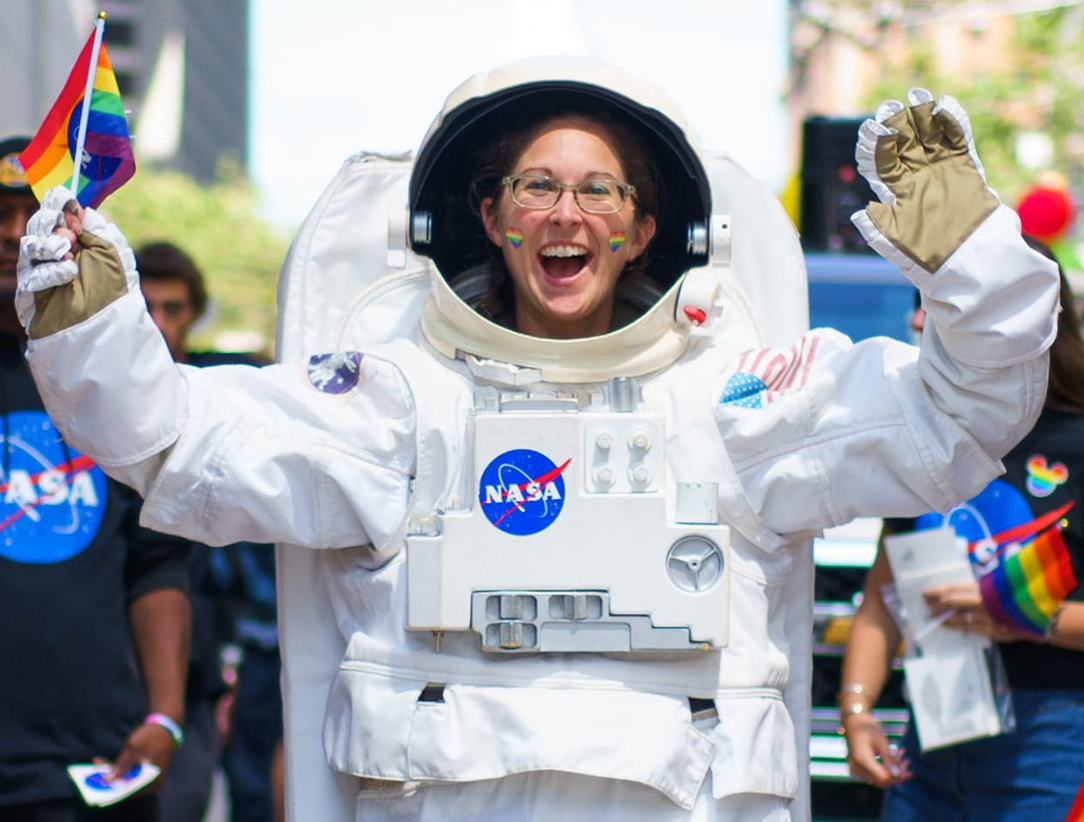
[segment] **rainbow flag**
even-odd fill
[[[1072,507],[1070,503],[1029,523],[1015,527],[993,537],[1000,555],[1011,545],[1021,545],[1020,550],[1001,558],[998,565],[979,579],[980,592],[986,609],[996,621],[1010,628],[1040,636],[1044,635],[1050,619],[1059,604],[1077,585],[1067,549],[1061,534],[1060,518]]]
[[[78,201],[85,207],[94,207],[134,175],[135,164],[125,115],[116,79],[104,44],[100,44],[100,32],[96,29],[85,44],[63,88],[33,139],[19,157],[27,180],[39,202],[52,187],[63,185],[71,186],[73,174],[78,170]],[[99,45],[81,160],[77,170],[74,159],[96,37]]]
[[[1070,809],[1069,813],[1064,822],[1084,822],[1084,784],[1082,784]]]

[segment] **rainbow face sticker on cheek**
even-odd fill
[[[523,233],[514,227],[510,227],[505,230],[505,236],[510,245],[514,248],[518,249],[522,244],[524,237]]]
[[[626,241],[626,232],[613,232],[610,236],[608,243],[609,243],[609,247],[612,252],[616,252]]]

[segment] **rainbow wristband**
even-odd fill
[[[160,726],[168,732],[173,739],[178,748],[182,746],[184,742],[184,733],[181,727],[170,717],[162,713],[151,713],[144,719],[144,724],[152,724]]]

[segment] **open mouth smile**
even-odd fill
[[[587,249],[580,245],[566,244],[555,244],[543,248],[538,255],[540,267],[548,279],[557,280],[565,280],[573,278],[583,270],[591,260],[592,256]]]

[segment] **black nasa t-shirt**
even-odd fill
[[[0,806],[77,795],[65,769],[68,764],[89,762],[95,757],[113,758],[146,714],[143,691],[129,629],[127,609],[132,600],[157,588],[187,588],[187,542],[138,527],[139,496],[105,476],[92,461],[64,444],[43,408],[22,355],[21,340],[0,334],[0,481],[0,676]]]
[[[1021,491],[1036,518],[1071,501],[1076,502],[1064,518],[1068,524],[1061,533],[1069,551],[1077,587],[1066,599],[1084,602],[1084,414],[1045,411],[1029,435],[1004,459],[1007,473],[1002,479]],[[1011,686],[1019,688],[1084,688],[1084,652],[1024,641],[1001,644],[1001,649]]]
[[[913,520],[893,519],[885,523],[895,533],[950,524],[971,541],[981,536],[996,534],[1039,517],[1072,501],[1074,505],[1064,517],[1067,524],[1062,533],[1078,584],[1067,600],[1084,601],[1084,414],[1045,410],[1030,433],[1003,459],[1007,473],[996,479],[976,497],[945,515],[931,514]],[[1084,652],[1028,641],[999,643],[1010,686],[1014,688],[1084,688]]]

